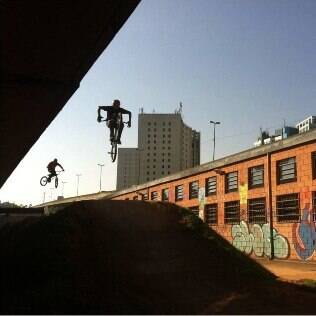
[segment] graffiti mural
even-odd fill
[[[247,254],[251,254],[252,252],[257,256],[261,257],[265,255],[269,257],[271,253],[270,227],[268,223],[264,224],[261,226],[257,224],[253,224],[250,229],[248,225],[245,221],[241,221],[240,224],[236,224],[232,226],[232,231],[233,245],[238,249],[243,252]],[[273,229],[274,251],[274,256],[277,258],[284,259],[288,257],[290,252],[289,244],[286,238],[278,233],[276,229]]]
[[[205,197],[205,189],[204,187],[200,187],[198,193],[199,209],[199,216],[203,221],[204,213]]]
[[[300,259],[305,260],[311,258],[316,250],[316,233],[315,224],[313,220],[313,214],[311,209],[309,203],[307,203],[304,208],[302,212],[302,218],[300,223],[296,223],[293,227],[293,238],[294,248],[296,252]]]

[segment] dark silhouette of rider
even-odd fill
[[[98,109],[98,117],[96,121],[101,122],[102,117],[100,113],[101,111],[102,110],[107,112],[106,123],[107,125],[110,129],[110,141],[112,142],[114,139],[114,128],[118,128],[118,136],[117,143],[121,145],[121,136],[124,126],[123,120],[120,121],[120,125],[118,127],[117,125],[117,119],[118,115],[127,114],[129,115],[128,127],[131,127],[131,112],[127,110],[120,107],[120,100],[116,99],[113,102],[112,106],[99,106]]]
[[[62,170],[63,172],[64,170],[64,169],[58,162],[56,158],[48,164],[47,167],[49,174],[49,180],[50,182],[51,178],[57,175],[55,169],[58,165]]]

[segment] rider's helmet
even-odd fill
[[[113,101],[113,107],[120,107],[120,100],[116,99],[114,100]]]

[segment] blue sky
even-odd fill
[[[141,106],[150,114],[153,110],[164,113],[173,112],[179,105],[179,101],[183,102],[183,116],[185,123],[201,132],[201,163],[209,161],[212,156],[212,130],[208,120],[222,121],[217,130],[216,158],[222,157],[252,147],[261,127],[272,132],[283,124],[283,118],[290,126],[310,115],[316,115],[316,53],[316,1],[248,0],[143,0],[108,47],[98,59],[82,81],[80,87],[21,162],[0,191],[0,200],[33,205],[42,202],[45,191],[47,201],[61,193],[61,187],[54,191],[39,185],[39,178],[46,173],[46,163],[57,157],[66,171],[59,180],[67,182],[64,188],[64,196],[76,196],[77,182],[76,174],[80,173],[79,194],[97,192],[99,187],[99,163],[103,163],[102,190],[114,190],[116,183],[116,164],[111,163],[108,154],[108,132],[104,126],[96,122],[96,108],[100,105],[110,105],[114,98],[119,98],[124,106],[133,112],[132,129],[124,129],[122,140],[125,147],[137,146],[137,115]]]

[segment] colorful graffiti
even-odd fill
[[[204,187],[200,187],[198,193],[199,209],[199,216],[203,221],[204,207],[206,198],[205,197],[205,189]]]
[[[296,223],[293,227],[293,240],[294,248],[297,254],[302,260],[306,260],[312,257],[316,249],[316,233],[315,224],[313,221],[313,214],[311,209],[309,203],[307,203],[304,208],[302,214],[302,218],[300,223]]]
[[[253,224],[251,228],[249,229],[248,225],[245,221],[241,221],[240,224],[236,224],[232,226],[232,231],[233,245],[239,250],[248,254],[254,253],[257,257],[267,256],[271,256],[271,248],[270,231],[270,227],[268,223],[264,224],[261,226],[257,224]],[[289,244],[286,238],[278,233],[276,229],[273,229],[274,252],[274,256],[277,258],[284,259],[288,257],[290,252]]]

